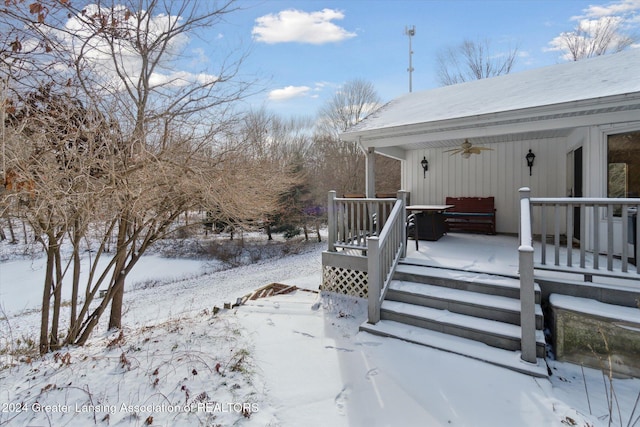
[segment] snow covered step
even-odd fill
[[[503,296],[480,293],[458,289],[413,282],[408,282],[394,279],[390,284],[386,296],[387,300],[409,303],[483,318],[520,325],[520,300]],[[543,314],[540,306],[536,304],[536,329],[543,329]]]
[[[495,275],[437,268],[407,264],[402,263],[398,265],[393,278],[402,281],[421,283],[475,292],[497,296],[501,296],[518,299],[520,294],[520,285],[519,280],[515,278]],[[534,284],[536,297],[536,303],[540,304],[540,288],[538,284]]]
[[[513,351],[521,350],[521,326],[452,312],[403,302],[385,300],[381,307],[381,319],[393,321],[469,339],[481,342],[491,346]],[[536,330],[536,351],[538,357],[545,357],[545,342],[542,330]]]
[[[461,355],[503,367],[532,376],[541,377],[548,377],[548,372],[544,359],[539,357],[536,365],[525,362],[520,359],[520,352],[501,349],[489,346],[483,343],[426,329],[389,320],[382,320],[374,325],[365,323],[360,326],[360,330],[374,335],[391,337]]]

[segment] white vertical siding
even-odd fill
[[[566,138],[553,138],[482,145],[494,149],[465,159],[459,154],[451,155],[445,152],[448,148],[421,149],[408,152],[404,168],[405,188],[411,192],[411,204],[443,204],[447,196],[472,196],[483,197],[494,196],[496,200],[497,216],[497,231],[503,233],[517,233],[518,223],[518,189],[524,186],[531,187],[533,197],[565,197],[566,177]],[[532,176],[529,176],[529,169],[526,165],[525,156],[531,148],[536,156]],[[424,155],[429,162],[429,170],[424,180],[420,163]]]

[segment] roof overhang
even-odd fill
[[[558,137],[566,136],[574,129],[578,127],[634,121],[640,120],[640,91],[627,94],[515,110],[429,122],[418,123],[392,127],[346,132],[341,135],[342,140],[358,142],[365,148],[374,147],[378,150],[395,148],[397,155],[403,151],[416,149],[457,146],[466,138],[473,139],[474,144],[492,143]]]

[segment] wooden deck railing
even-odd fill
[[[406,231],[405,223],[406,219],[404,200],[397,200],[383,228],[378,236],[369,237],[367,241],[368,256],[368,322],[374,324],[380,320],[380,308],[393,275],[400,259],[405,255]]]
[[[356,250],[366,257],[368,305],[368,322],[377,323],[380,319],[380,308],[390,282],[400,259],[406,255],[406,202],[408,193],[400,190],[396,199],[388,198],[336,198],[336,191],[330,191],[328,199],[328,252],[335,252],[339,249],[346,250]]]
[[[585,280],[592,280],[592,276],[605,276],[640,280],[640,249],[637,244],[640,240],[640,230],[637,226],[637,215],[640,202],[639,198],[530,198],[530,188],[520,188],[519,266],[521,310],[522,352],[521,358],[527,362],[536,363],[534,269],[543,269],[584,275]],[[540,258],[536,260],[534,255],[533,234],[534,215],[538,215],[541,240]],[[547,259],[547,239],[549,235],[553,236],[553,263]],[[634,257],[636,267],[629,269],[629,255]],[[574,236],[574,225],[579,220],[579,236]],[[578,248],[574,248],[574,237],[578,239]],[[606,232],[606,236],[601,246],[601,235]],[[606,269],[600,263],[606,260]],[[631,242],[633,250],[628,250]]]
[[[520,216],[519,239],[519,261],[520,289],[521,315],[520,323],[521,327],[521,359],[529,363],[537,364],[536,347],[535,302],[534,273],[534,255],[530,199],[530,192],[529,188],[520,188]]]
[[[337,248],[367,251],[367,237],[379,235],[386,223],[397,199],[385,198],[336,198],[336,191],[330,191],[328,199],[328,250],[333,253]]]
[[[640,198],[531,198],[530,202],[533,208],[534,215],[539,215],[541,240],[540,258],[536,263],[536,268],[582,274],[588,282],[595,276],[605,276],[638,279],[640,274],[639,249],[637,244],[640,240],[640,230],[637,226],[637,214],[640,203]],[[574,236],[574,224],[579,220],[579,234]],[[547,253],[548,245],[553,249],[553,261]],[[635,266],[630,266],[629,259],[631,255],[635,261]],[[547,237],[552,236],[552,246],[547,243]],[[565,234],[560,232],[565,225]],[[579,241],[574,244],[574,237]]]

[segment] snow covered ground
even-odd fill
[[[392,339],[380,338],[357,330],[366,317],[366,301],[317,293],[321,280],[321,253],[326,243],[308,243],[297,254],[230,269],[205,261],[166,259],[154,255],[143,258],[126,293],[123,336],[99,327],[86,347],[65,349],[41,359],[26,360],[0,371],[0,426],[81,426],[92,425],[137,426],[147,425],[178,426],[520,426],[574,425],[583,426],[640,426],[640,406],[632,413],[640,388],[640,379],[614,380],[612,390],[603,372],[550,360],[553,375],[548,379],[536,379],[464,357]],[[0,262],[0,302],[6,318],[0,321],[0,343],[6,348],[12,340],[36,337],[42,272],[39,258]],[[307,290],[251,301],[235,309],[212,313],[214,308],[272,282],[291,284]],[[477,258],[475,265],[486,262]]]

